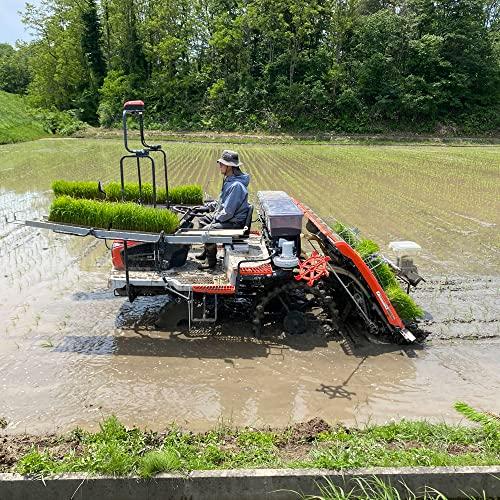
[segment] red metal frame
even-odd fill
[[[365,280],[380,306],[388,322],[393,326],[397,328],[404,329],[404,324],[394,308],[380,284],[370,269],[356,250],[343,240],[339,239],[329,226],[308,207],[292,197],[295,204],[303,211],[305,216],[317,227],[322,234],[330,240],[331,244],[337,248],[341,254],[353,262]]]
[[[235,293],[235,287],[232,285],[214,285],[210,284],[208,285],[192,285],[192,291],[194,292],[208,294],[226,295],[230,295]]]
[[[124,247],[123,240],[114,240],[112,244],[111,250],[112,262],[113,267],[117,270],[125,270],[125,265],[122,252]],[[131,241],[127,241],[128,248],[141,244],[141,242]]]
[[[273,269],[270,263],[260,265],[256,266],[240,266],[240,276],[268,276],[273,274]]]
[[[315,282],[322,278],[323,276],[327,277],[329,274],[327,267],[327,263],[332,259],[328,256],[320,255],[315,249],[309,258],[299,263],[299,273],[295,276],[295,280],[299,281],[303,280],[307,282],[308,286],[313,286]]]

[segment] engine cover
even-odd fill
[[[259,191],[257,195],[259,203],[261,217],[268,231],[271,238],[293,238],[301,234],[302,226],[303,212],[296,205],[288,194],[282,191]]]

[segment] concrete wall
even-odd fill
[[[268,499],[279,500],[300,498],[293,491],[310,494],[318,493],[317,484],[328,478],[333,484],[350,489],[355,485],[353,478],[372,478],[376,476],[397,487],[403,494],[406,490],[403,483],[414,492],[421,493],[428,487],[434,488],[451,498],[466,498],[475,495],[483,499],[483,490],[488,498],[500,498],[500,466],[494,467],[464,467],[406,468],[390,469],[386,468],[350,470],[342,473],[325,470],[309,469],[303,470],[283,469],[195,471],[186,475],[176,474],[161,474],[150,480],[142,480],[135,478],[89,477],[82,475],[64,475],[59,477],[41,480],[29,479],[16,474],[0,474],[0,500],[95,500],[120,500],[143,499],[151,500],[204,499],[230,500]]]

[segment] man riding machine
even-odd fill
[[[221,192],[218,200],[209,202],[205,205],[212,213],[201,217],[199,221],[200,228],[211,230],[212,229],[244,229],[250,208],[248,201],[248,185],[251,177],[241,171],[238,153],[230,150],[224,150],[221,156],[217,161],[221,173],[224,177]],[[215,269],[217,262],[217,245],[214,243],[206,243],[203,252],[195,257],[199,260],[205,261],[200,265],[200,269]]]

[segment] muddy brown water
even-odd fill
[[[3,216],[37,217],[46,212],[51,199],[42,180],[35,180],[31,189],[12,187],[12,179],[3,188],[0,180],[0,414],[7,422],[7,433],[66,431],[76,426],[94,429],[103,418],[114,413],[126,424],[158,429],[173,421],[186,428],[203,430],[223,422],[235,425],[280,426],[320,416],[331,423],[342,421],[351,424],[420,417],[435,420],[459,421],[460,417],[452,408],[453,401],[462,400],[476,407],[500,413],[500,274],[496,266],[486,267],[481,275],[464,268],[464,273],[447,276],[428,260],[420,270],[429,278],[417,291],[416,298],[433,317],[426,327],[433,333],[423,346],[405,347],[359,343],[349,355],[341,344],[313,332],[301,336],[258,339],[251,338],[247,325],[237,323],[190,335],[160,332],[144,325],[162,305],[164,298],[140,298],[133,304],[108,292],[109,252],[102,242],[65,236],[6,223]],[[435,241],[447,241],[443,233]]]

